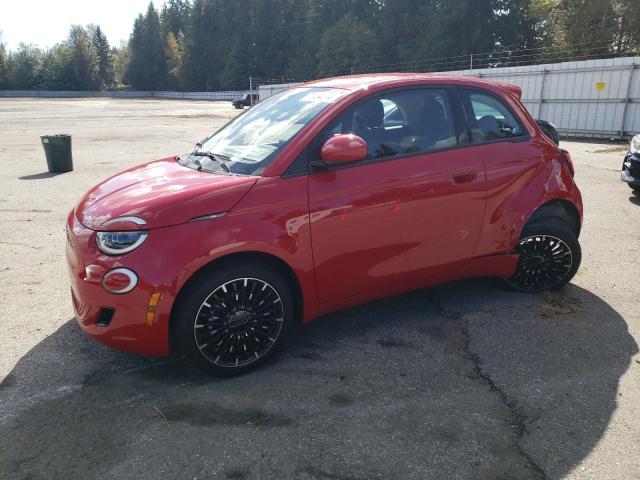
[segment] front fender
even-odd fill
[[[303,294],[305,318],[309,306],[315,304],[315,280],[313,267],[307,198],[307,177],[284,179],[277,177],[261,177],[256,184],[237,206],[222,217],[183,224],[172,235],[168,235],[166,244],[157,246],[184,266],[177,280],[179,291],[191,277],[207,265],[229,256],[245,253],[268,255],[285,264],[295,274]],[[176,238],[185,239],[176,243]]]

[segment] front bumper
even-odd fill
[[[154,250],[151,245],[144,244],[135,251],[122,256],[112,257],[102,254],[97,248],[95,241],[95,232],[83,226],[71,212],[67,222],[67,235],[66,256],[71,282],[71,294],[74,311],[78,324],[84,332],[99,342],[118,349],[149,356],[166,356],[169,352],[169,316],[176,294],[175,281],[181,270],[173,268],[170,261]],[[137,286],[127,294],[115,295],[107,292],[101,284],[104,274],[115,268],[128,268],[136,273],[139,280]],[[151,296],[156,292],[160,293],[160,299],[155,309],[153,319],[148,322],[147,313]]]
[[[640,186],[640,155],[630,153],[625,157],[622,168],[621,177],[622,181],[626,182],[634,186]]]

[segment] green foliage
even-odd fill
[[[99,25],[95,26],[91,25],[89,29],[92,44],[97,56],[97,65],[98,69],[97,74],[97,80],[99,88],[100,89],[111,87],[115,82],[114,65],[111,48],[105,34],[102,31]]]
[[[204,90],[216,88],[215,78],[222,63],[220,58],[216,54],[219,48],[219,42],[222,38],[217,26],[216,5],[212,2],[205,0],[195,0],[192,7],[185,36],[185,49],[182,73],[182,83],[187,90]]]
[[[0,69],[0,88],[23,89],[28,90],[41,89],[64,90],[96,90],[113,85],[114,79],[112,53],[106,38],[98,26],[85,27],[74,25],[70,30],[68,38],[46,51],[30,45],[21,44],[16,51],[5,54],[3,47],[0,62],[5,64]]]
[[[513,58],[523,62],[567,60],[587,56],[640,53],[640,1],[636,0],[165,0],[159,11],[152,4],[135,20],[128,44],[112,49],[99,26],[72,27],[68,39],[46,51],[24,44],[7,53],[0,41],[0,88],[97,89],[109,88],[210,90],[247,88],[249,75],[263,79],[306,79],[321,76],[346,74],[361,67],[379,64],[397,64],[447,57],[464,60],[442,60],[435,68],[439,70],[461,68],[469,54],[514,50],[546,47],[545,53]],[[495,66],[500,64],[486,55],[483,60]]]
[[[41,50],[30,45],[20,44],[17,50],[9,54],[7,61],[7,74],[9,87],[28,90],[44,88],[44,76],[43,63],[44,55]]]
[[[73,90],[95,90],[99,88],[99,62],[97,53],[88,30],[78,25],[71,26],[69,37],[66,43],[69,50],[70,84]]]
[[[0,43],[0,89],[4,89],[8,86],[7,81],[7,66],[6,62],[7,62],[5,45],[2,43]]]
[[[124,44],[117,48],[112,48],[112,58],[114,78],[114,87],[118,88],[122,88],[127,68],[130,63],[130,50],[128,45]]]
[[[333,26],[327,29],[322,36],[319,49],[317,54],[319,75],[326,76],[340,74],[349,71],[353,65],[373,65],[378,61],[377,54],[377,37],[374,31],[362,21],[357,19],[354,14],[348,14],[343,17]]]
[[[191,6],[188,0],[168,0],[166,4],[162,8],[160,14],[160,19],[162,27],[163,35],[166,38],[169,33],[173,34],[176,39],[182,31],[183,34],[190,12]]]
[[[166,42],[166,53],[168,73],[168,81],[167,85],[169,89],[176,90],[180,90],[180,84],[183,52],[184,36],[181,30],[178,35],[178,39],[171,30],[167,35]]]
[[[134,89],[145,90],[159,90],[165,88],[168,78],[167,60],[165,50],[165,40],[163,36],[158,12],[150,2],[145,16],[139,15],[135,21],[132,35],[129,43],[130,59],[125,75],[125,82],[131,85]]]

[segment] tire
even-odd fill
[[[204,272],[186,286],[187,289],[174,310],[173,327],[177,346],[190,362],[211,373],[219,375],[232,375],[244,373],[257,367],[269,359],[282,344],[294,321],[294,302],[290,287],[280,274],[267,266],[247,261],[239,261],[225,264]]]
[[[634,184],[628,183],[629,186],[635,195],[640,195],[640,185],[638,184]]]
[[[536,220],[526,225],[522,232],[520,242],[514,251],[521,254],[514,274],[509,278],[505,280],[508,287],[515,291],[533,293],[549,290],[556,290],[564,286],[573,278],[581,263],[581,247],[575,234],[566,222],[556,217],[549,217]]]

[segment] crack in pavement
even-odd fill
[[[489,374],[483,371],[479,355],[470,349],[471,337],[469,332],[466,326],[462,325],[458,327],[463,339],[463,350],[465,359],[469,360],[473,368],[473,373],[472,378],[476,378],[492,392],[497,394],[502,404],[506,406],[512,419],[511,425],[512,425],[516,439],[514,444],[518,452],[526,462],[527,466],[536,474],[535,478],[542,480],[546,480],[547,476],[544,470],[523,448],[520,441],[528,432],[526,423],[528,418],[522,411],[517,402],[510,398],[506,392],[496,384]]]
[[[525,451],[520,442],[525,435],[529,433],[527,426],[527,417],[515,400],[511,399],[505,391],[495,383],[491,376],[482,369],[482,363],[479,355],[471,350],[470,346],[472,338],[461,313],[447,311],[442,302],[435,294],[427,294],[427,298],[438,314],[448,321],[456,322],[451,328],[454,333],[451,342],[459,344],[462,358],[472,365],[472,373],[469,378],[477,380],[491,392],[497,395],[500,401],[508,410],[515,437],[514,446],[519,455],[525,460],[527,466],[534,474],[533,480],[547,480],[547,475],[543,468]],[[457,330],[458,335],[454,335]]]

